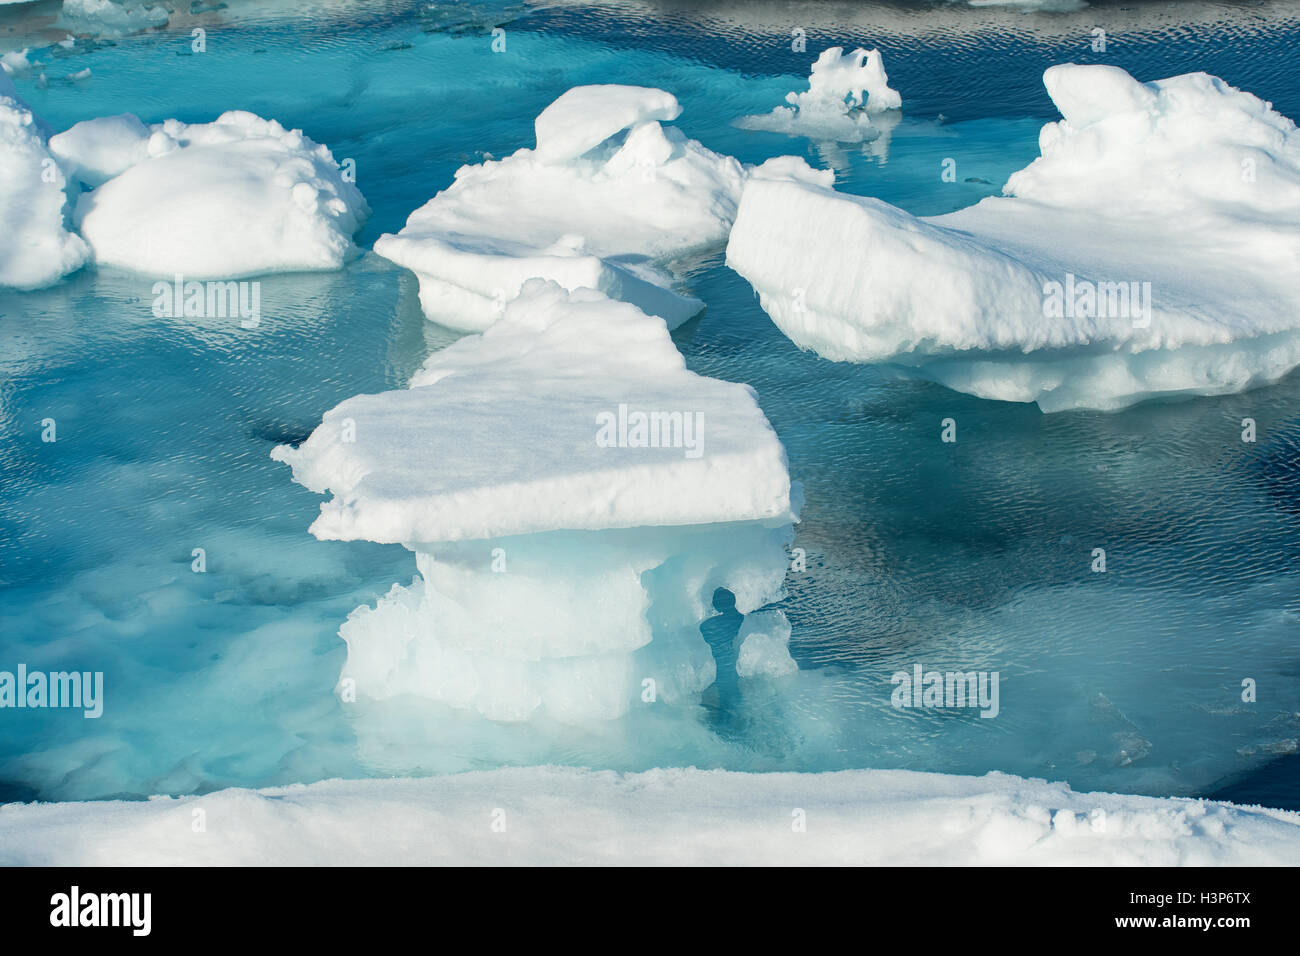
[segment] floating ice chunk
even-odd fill
[[[112,0],[64,0],[59,22],[60,26],[83,33],[93,33],[98,35],[117,36],[166,25],[169,19],[169,12],[162,6],[152,6],[133,0],[125,0],[119,3]]]
[[[11,76],[24,74],[30,71],[33,65],[27,58],[30,48],[25,48],[20,51],[11,51],[0,54],[0,69]]]
[[[727,262],[755,286],[764,308],[796,343],[835,360],[893,363],[962,391],[1001,400],[1036,401],[1046,412],[1068,408],[1116,409],[1156,394],[1225,394],[1275,380],[1300,363],[1300,319],[1292,306],[1300,289],[1300,141],[1294,124],[1260,100],[1203,73],[1142,84],[1115,67],[1067,65],[1048,69],[1044,82],[1066,118],[1042,129],[1040,158],[1008,179],[1005,198],[992,198],[950,215],[921,219],[878,201],[797,183],[750,180],[729,240]]]
[[[97,261],[151,275],[183,274],[191,278],[229,278],[266,273],[338,268],[357,251],[351,238],[370,212],[357,187],[347,180],[327,148],[275,122],[241,111],[230,111],[212,123],[188,125],[172,119],[152,127],[146,141],[129,116],[81,123],[59,137],[60,156],[91,184],[104,175],[117,173],[78,201],[75,218]]]
[[[798,666],[789,653],[788,646],[792,631],[784,612],[777,610],[757,612],[747,615],[736,638],[737,651],[736,670],[741,678],[761,677],[778,678],[797,672]]]
[[[787,93],[786,99],[789,106],[777,107],[767,114],[743,117],[736,124],[742,128],[771,131],[843,142],[860,142],[877,136],[869,115],[900,109],[901,95],[889,86],[880,51],[859,48],[848,54],[840,47],[831,47],[822,52],[812,67],[808,91]]]
[[[0,70],[0,166],[6,173],[0,180],[0,220],[5,227],[0,239],[0,285],[28,289],[50,285],[64,275],[82,267],[89,252],[81,238],[65,229],[66,179],[47,147],[39,120],[17,96],[7,71]]]
[[[717,154],[658,121],[675,118],[681,110],[672,94],[657,89],[611,85],[574,88],[563,95],[537,117],[538,148],[522,149],[504,159],[460,168],[453,184],[412,214],[398,235],[384,235],[375,243],[375,251],[419,276],[422,307],[427,317],[453,328],[478,331],[495,321],[528,277],[548,278],[569,289],[589,287],[633,304],[675,326],[703,308],[699,300],[672,292],[671,277],[662,267],[670,260],[723,242],[730,227],[747,172],[735,159]],[[767,172],[817,181],[826,175],[792,158]]]
[[[229,789],[189,797],[4,806],[0,811],[0,863],[8,865],[255,865],[266,863],[266,846],[275,846],[280,864],[731,865],[1293,865],[1300,850],[1300,813],[1204,800],[1076,792],[1064,784],[995,773],[977,777],[889,770],[857,770],[828,773],[753,773],[673,768],[626,774],[561,767],[528,767],[469,772],[418,779],[335,780],[261,790]],[[484,807],[508,806],[513,819],[526,821],[528,839],[484,839]],[[223,824],[198,839],[181,839],[199,806]],[[816,805],[816,826],[791,839],[791,808]]]
[[[781,597],[794,510],[783,449],[747,386],[706,379],[687,370],[662,321],[586,288],[569,293],[554,283],[532,280],[492,327],[432,355],[406,390],[354,397],[337,406],[298,449],[279,445],[271,456],[290,465],[296,481],[317,492],[334,494],[310,529],[319,538],[403,543],[416,553],[419,576],[410,587],[397,586],[374,608],[360,607],[340,630],[349,652],[342,676],[360,695],[381,699],[408,692],[478,711],[496,720],[524,720],[540,712],[565,722],[618,717],[637,702],[674,701],[697,693],[714,681],[717,668],[699,630],[718,587],[731,589],[743,614]]]

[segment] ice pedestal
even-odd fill
[[[699,629],[720,587],[731,591],[742,614],[781,598],[792,526],[797,513],[782,447],[747,386],[705,378],[687,370],[662,321],[588,289],[569,293],[555,284],[533,279],[494,326],[432,355],[405,390],[352,398],[335,407],[300,448],[277,447],[272,456],[291,465],[298,483],[332,495],[311,530],[319,538],[401,543],[416,553],[419,576],[409,587],[397,586],[376,605],[355,610],[340,632],[350,649],[341,689],[374,699],[412,693],[505,720],[524,720],[541,711],[561,721],[617,717],[638,703],[670,702],[699,692],[715,679],[714,661]],[[672,423],[694,422],[693,440]],[[661,425],[640,431],[638,414]]]

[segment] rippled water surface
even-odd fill
[[[412,556],[398,547],[317,542],[306,533],[319,502],[267,456],[273,444],[298,441],[343,397],[401,386],[426,355],[456,338],[420,317],[414,278],[370,254],[337,274],[262,278],[262,325],[153,317],[149,280],[102,268],[34,293],[0,292],[0,667],[103,669],[110,703],[99,721],[60,711],[5,711],[0,719],[0,798],[89,798],[550,761],[621,768],[682,764],[768,770],[889,767],[969,773],[1000,770],[1124,792],[1206,794],[1294,806],[1300,698],[1300,377],[1242,396],[1147,404],[1118,413],[1041,414],[1037,407],[985,402],[875,368],[831,363],[791,346],[717,254],[689,278],[709,309],[674,335],[693,370],[754,385],[807,497],[795,544],[808,552],[786,602],[800,674],[783,686],[743,690],[727,674],[738,615],[727,610],[704,626],[724,674],[697,707],[655,710],[599,727],[503,726],[413,699],[343,708],[331,693],[345,653],[336,629],[350,610],[414,575]],[[357,162],[358,183],[375,211],[360,243],[397,228],[463,164],[532,144],[532,117],[562,90],[583,82],[659,85],[679,95],[687,134],[749,163],[792,151],[838,171],[839,187],[932,215],[976,202],[1037,155],[1037,129],[1054,115],[1038,77],[1052,62],[1113,62],[1146,80],[1204,68],[1300,117],[1297,8],[1281,4],[1100,6],[1054,14],[947,5],[438,5],[320,3],[290,20],[265,3],[177,17],[167,31],[58,46],[48,6],[0,18],[4,48],[35,46],[48,82],[20,76],[19,91],[54,129],[111,112],[203,122],[232,107],[275,117]],[[815,52],[830,44],[878,46],[905,108],[887,143],[865,149],[737,130],[733,118],[769,109],[798,86]],[[1002,677],[1000,717],[891,708],[889,675],[919,662],[932,669],[997,670]],[[190,16],[209,30],[207,53],[190,52]],[[491,53],[489,31],[506,27],[507,53]],[[957,444],[939,441],[941,419],[957,420]],[[40,442],[42,419],[58,421],[58,442]],[[955,157],[959,182],[941,183],[940,164]],[[1090,50],[1095,26],[1107,28],[1107,53]],[[190,573],[195,547],[207,552],[207,574]],[[1256,419],[1259,441],[1241,442],[1244,417]],[[790,51],[793,28],[806,33],[809,53]],[[1241,702],[1242,679],[1257,682],[1258,702]],[[1090,570],[1097,547],[1107,551],[1107,573]]]

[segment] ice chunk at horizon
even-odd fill
[[[1225,394],[1276,380],[1300,363],[1300,320],[1293,307],[1300,285],[1300,141],[1294,124],[1260,100],[1203,73],[1143,84],[1116,67],[1067,65],[1049,68],[1043,79],[1066,119],[1042,129],[1041,157],[1011,177],[1000,196],[948,215],[921,219],[886,204],[804,184],[755,180],[748,183],[726,253],[728,264],[751,282],[776,324],[797,344],[834,360],[891,363],[977,397],[1038,403],[1046,412],[1072,408],[1116,409],[1158,394]]]
[[[717,667],[699,629],[719,588],[730,589],[742,614],[781,597],[795,512],[784,450],[747,386],[705,378],[688,370],[663,321],[587,288],[572,292],[534,278],[486,332],[460,340],[430,357],[405,390],[353,397],[334,408],[301,447],[277,446],[271,456],[292,466],[294,479],[314,491],[333,494],[310,529],[318,538],[401,543],[415,552],[419,575],[409,587],[397,586],[374,607],[357,608],[340,631],[349,653],[341,679],[370,699],[416,694],[510,722],[543,714],[564,722],[617,718],[633,706],[689,699],[714,681]]]
[[[0,286],[30,289],[51,285],[63,276],[80,268],[87,259],[89,251],[85,242],[64,227],[64,214],[67,203],[66,178],[48,149],[41,122],[18,96],[7,71],[0,70],[0,165],[6,170],[0,188],[0,219],[6,226],[0,241]]]
[[[351,238],[370,214],[365,200],[325,147],[277,123],[243,111],[229,111],[210,124],[185,124],[173,119],[146,129],[132,124],[133,117],[111,117],[81,122],[57,137],[61,158],[91,185],[111,176],[79,199],[74,217],[97,262],[155,276],[182,274],[191,279],[232,278],[277,272],[336,269],[358,252]]]
[[[169,12],[161,4],[153,5],[141,0],[124,0],[117,2],[110,0],[63,0],[60,16],[56,22],[59,26],[82,33],[110,36],[119,36],[147,29],[165,26],[169,20]]]
[[[901,108],[901,95],[889,86],[880,51],[858,48],[846,55],[841,47],[831,47],[822,52],[812,66],[808,91],[787,93],[786,100],[789,105],[776,107],[769,113],[743,117],[735,122],[738,127],[845,142],[859,142],[876,137],[880,132],[873,126],[870,116]]]
[[[675,118],[681,110],[672,94],[652,88],[609,85],[577,87],[562,95],[537,117],[538,147],[457,170],[454,183],[412,213],[401,232],[381,236],[374,246],[376,253],[417,274],[422,308],[428,318],[453,328],[478,332],[496,320],[527,278],[551,279],[568,289],[594,288],[676,325],[700,311],[701,301],[672,291],[671,262],[724,242],[749,171],[733,158],[719,155],[659,121]],[[800,159],[772,166],[767,172],[825,182],[830,174],[812,170]]]

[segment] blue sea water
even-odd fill
[[[718,252],[688,278],[708,311],[673,334],[692,370],[754,386],[807,497],[795,544],[807,552],[807,571],[791,575],[787,610],[800,674],[781,685],[740,686],[730,665],[739,616],[729,609],[704,625],[722,675],[697,706],[654,708],[604,726],[501,725],[414,698],[343,706],[332,693],[345,652],[336,630],[350,610],[414,575],[412,555],[398,547],[316,541],[306,532],[320,502],[267,456],[274,444],[301,441],[334,403],[355,394],[402,386],[427,354],[457,337],[421,318],[413,277],[370,254],[337,273],[262,277],[262,324],[250,331],[229,320],[159,319],[150,310],[152,280],[106,268],[77,274],[42,292],[0,291],[0,668],[104,670],[107,706],[97,721],[66,711],[0,711],[0,799],[83,799],[549,762],[630,769],[672,765],[801,771],[873,766],[976,774],[998,770],[1120,792],[1223,795],[1295,806],[1300,703],[1300,376],[1246,395],[1141,405],[1118,413],[1041,414],[1037,407],[977,400],[876,367],[829,363],[788,343]],[[364,248],[449,182],[458,166],[532,144],[532,117],[568,86],[602,81],[660,86],[679,96],[685,133],[748,163],[791,152],[836,169],[839,189],[881,198],[918,214],[944,213],[996,193],[1009,174],[1037,156],[1037,130],[1055,114],[1038,78],[1052,62],[1114,62],[1144,79],[1206,69],[1300,117],[1300,8],[1204,4],[1190,23],[1174,3],[1051,14],[950,6],[755,5],[723,16],[707,6],[372,3],[226,14],[208,23],[207,51],[194,54],[184,18],[165,31],[57,46],[48,23],[6,13],[0,24],[6,47],[35,45],[48,82],[20,76],[19,91],[55,130],[106,113],[204,122],[234,107],[277,118],[352,160],[374,216],[358,240]],[[802,83],[815,52],[830,44],[878,46],[905,108],[883,151],[735,129],[733,118],[770,109]],[[890,674],[913,667],[1000,672],[1001,714],[893,709]],[[1096,25],[1110,25],[1106,53],[1090,49]],[[958,443],[939,441],[941,419],[958,421]],[[1242,418],[1257,420],[1258,443],[1240,441]],[[207,573],[191,572],[193,548],[205,549]],[[790,50],[793,27],[806,32],[807,53]],[[40,441],[45,418],[57,421],[58,442]],[[506,52],[492,52],[490,31],[506,29]],[[1096,547],[1107,550],[1107,573],[1090,570]],[[946,158],[957,160],[957,183],[939,178]],[[1256,682],[1258,701],[1242,702],[1245,678]]]

